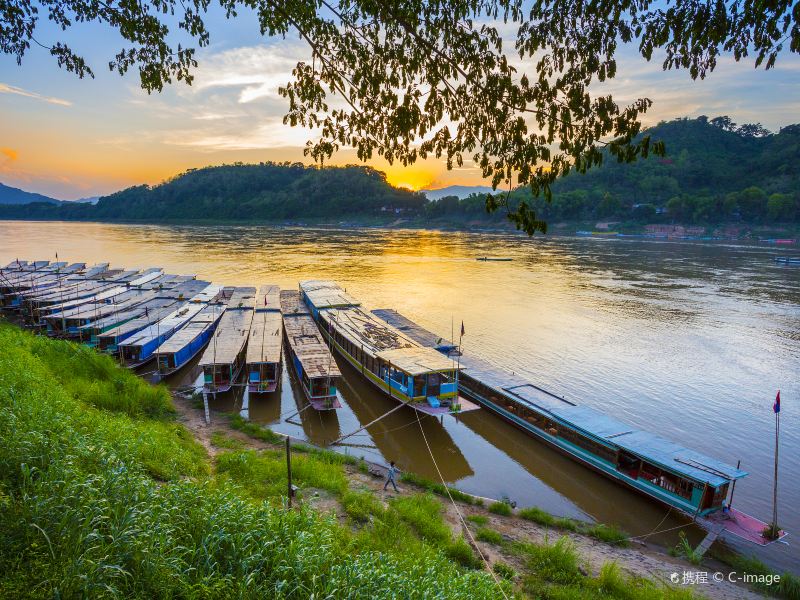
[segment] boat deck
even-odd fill
[[[218,305],[208,305],[203,308],[182,328],[176,332],[162,344],[158,348],[156,352],[161,354],[178,352],[195,339],[201,333],[210,326],[217,322],[225,312],[226,307]]]
[[[281,363],[281,357],[283,326],[283,320],[280,311],[266,311],[256,310],[251,322],[246,356],[246,364],[269,363]]]
[[[236,288],[227,304],[227,309],[221,318],[213,337],[201,358],[199,363],[201,367],[234,364],[247,342],[253,315],[253,307],[255,303],[255,288]]]
[[[309,378],[329,377],[333,378],[342,376],[339,369],[315,322],[308,313],[304,314],[298,312],[304,304],[298,292],[283,290],[280,294],[282,308],[284,306],[296,312],[288,315],[284,313],[283,317],[285,334],[294,354],[300,362],[304,371]]]
[[[770,525],[754,517],[742,512],[734,508],[730,508],[729,513],[725,514],[721,511],[708,516],[704,520],[708,525],[709,528],[713,526],[721,527],[725,530],[738,537],[761,546],[765,546],[781,540],[787,535],[787,532],[780,530],[778,539],[770,540],[764,537],[761,533]]]

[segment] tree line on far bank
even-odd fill
[[[611,220],[639,223],[715,224],[733,222],[760,224],[800,222],[800,125],[790,125],[773,134],[757,124],[736,125],[727,117],[667,121],[647,131],[654,139],[664,140],[668,155],[626,164],[607,159],[601,168],[563,178],[554,185],[552,202],[532,197],[528,186],[509,192],[509,209],[513,210],[525,199],[540,218],[549,222]],[[431,202],[422,193],[391,187],[383,173],[366,166],[316,168],[298,163],[269,163],[248,165],[240,163],[190,170],[156,186],[135,186],[100,199],[97,205],[67,203],[57,206],[40,203],[0,207],[0,218],[117,221],[298,221],[316,219],[340,222],[365,220],[386,222],[399,218],[435,223],[450,222],[502,225],[506,221],[503,212],[486,213],[487,196],[479,193],[466,198],[446,197]]]

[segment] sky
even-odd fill
[[[259,35],[257,22],[245,14],[230,22],[220,14],[211,14],[206,21],[212,36],[210,45],[198,51],[199,67],[192,87],[177,81],[160,93],[148,94],[140,88],[137,71],[122,77],[107,70],[107,62],[124,44],[115,32],[91,25],[79,25],[65,35],[43,24],[36,37],[45,44],[64,39],[94,68],[96,79],[81,79],[59,68],[47,51],[34,45],[18,67],[13,56],[0,55],[0,183],[68,200],[107,194],[132,185],[158,183],[187,169],[232,162],[289,161],[310,162],[302,148],[313,132],[281,123],[288,104],[276,91],[290,80],[293,65],[309,56],[307,47],[295,37],[266,38]],[[773,71],[755,70],[751,61],[738,63],[723,57],[714,73],[704,81],[692,81],[685,71],[663,72],[659,61],[645,62],[632,47],[622,47],[618,54],[618,76],[594,91],[613,94],[619,103],[647,96],[655,103],[643,120],[648,125],[679,117],[730,115],[736,123],[759,122],[771,130],[800,121],[800,63],[796,55],[783,56]],[[391,184],[416,189],[435,189],[451,185],[488,185],[469,160],[463,167],[448,171],[444,162],[431,159],[405,168],[375,159],[370,165],[386,172]],[[357,164],[354,150],[339,150],[331,164]]]

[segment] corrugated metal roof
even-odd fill
[[[376,309],[371,311],[374,315],[388,323],[421,345],[441,350],[449,350],[457,347],[452,342],[437,335],[420,326],[393,309]]]
[[[335,282],[322,280],[308,280],[299,283],[301,290],[305,293],[311,303],[318,309],[333,307],[338,307],[359,306],[361,303],[351,296],[337,284]]]
[[[413,376],[417,376],[432,372],[453,371],[455,367],[453,361],[434,349],[418,346],[417,347],[389,349],[377,353],[377,357],[389,363],[393,367]]]

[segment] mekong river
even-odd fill
[[[775,420],[771,407],[778,388],[782,395],[779,523],[795,536],[800,527],[800,268],[777,265],[774,256],[799,254],[796,249],[738,244],[583,239],[405,230],[330,230],[291,228],[112,225],[91,223],[0,222],[0,264],[16,259],[55,259],[136,267],[162,266],[169,273],[190,274],[225,285],[275,284],[292,289],[304,278],[333,278],[370,308],[393,308],[447,339],[464,322],[463,348],[556,393],[735,465],[738,459],[750,475],[736,484],[735,506],[765,520],[771,519]],[[456,418],[424,419],[425,431],[445,478],[464,491],[495,498],[509,497],[521,506],[536,505],[556,514],[615,523],[633,535],[677,527],[688,520],[636,494],[569,460],[482,409]],[[285,368],[280,394],[250,400],[249,417],[282,432],[323,444],[359,428],[395,405],[360,378],[359,374],[339,360],[345,379],[341,386],[343,409],[323,415],[309,410],[286,422],[300,401]],[[437,478],[411,409],[401,409],[348,441],[343,451],[380,462],[395,460],[402,469]],[[800,560],[788,545],[776,544],[757,554],[777,567],[798,571]],[[191,383],[199,375],[194,363],[168,381],[175,386]],[[241,393],[217,398],[215,410],[240,410]],[[676,543],[676,529],[650,539],[666,545]],[[476,256],[511,256],[512,262],[478,262]],[[686,527],[693,543],[703,537],[700,530]],[[736,543],[738,549],[755,553],[756,547]]]

